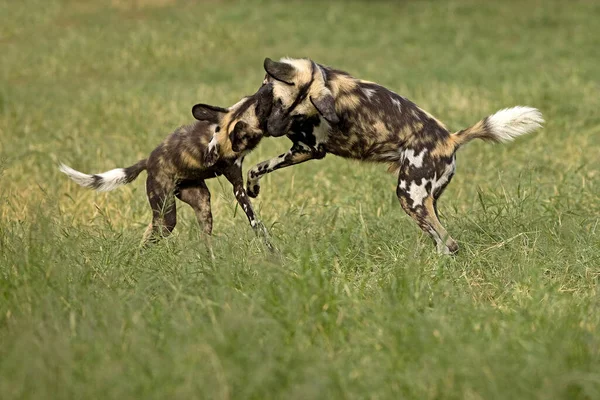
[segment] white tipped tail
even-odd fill
[[[113,169],[104,173],[91,175],[77,171],[62,163],[59,168],[61,172],[65,173],[70,178],[79,185],[84,187],[93,189],[99,191],[110,191],[123,184],[127,183],[127,176],[124,168]]]
[[[496,137],[498,142],[506,142],[514,140],[516,137],[533,132],[541,127],[544,122],[541,112],[535,108],[520,106],[503,109],[486,118],[486,122],[490,129],[490,133]]]
[[[533,132],[540,128],[544,122],[541,112],[535,108],[522,106],[517,106],[510,108],[502,109],[494,114],[485,118],[474,125],[468,128],[455,133],[452,137],[457,147],[461,146],[473,139],[479,139],[502,143],[511,141],[519,136]]]

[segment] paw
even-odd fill
[[[455,255],[457,254],[459,250],[459,246],[458,245],[454,240],[450,240],[446,244],[438,243],[437,248],[438,254],[445,255]]]
[[[254,182],[248,181],[246,191],[248,195],[252,198],[256,198],[258,195],[260,191],[260,185],[258,181]]]
[[[261,237],[266,248],[272,253],[278,252],[277,250],[270,240],[268,231],[264,224],[260,220],[256,220],[251,222],[251,224],[256,234]]]

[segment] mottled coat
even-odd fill
[[[79,172],[65,165],[59,168],[79,185],[101,191],[111,190],[121,185],[132,182],[143,170],[147,170],[146,191],[153,215],[152,223],[144,236],[144,241],[150,240],[154,241],[171,233],[176,224],[176,212],[175,197],[188,204],[193,208],[204,233],[210,235],[212,231],[212,217],[209,192],[205,180],[222,175],[232,184],[237,201],[246,214],[253,228],[263,236],[268,246],[271,246],[266,237],[266,231],[256,217],[251,203],[244,189],[242,174],[242,163],[245,155],[256,147],[262,138],[265,127],[264,123],[272,105],[272,89],[270,85],[264,85],[255,95],[247,97],[228,109],[202,104],[196,104],[191,112],[198,121],[190,125],[178,128],[153,150],[147,159],[142,160],[127,168],[119,168],[99,174],[90,175]]]
[[[266,58],[264,65],[267,74],[263,84],[273,84],[273,106],[267,120],[267,133],[272,136],[287,135],[294,144],[289,151],[273,159],[260,163],[248,172],[247,193],[255,198],[259,191],[259,179],[266,173],[312,159],[321,159],[328,153],[357,160],[388,163],[391,171],[398,173],[397,195],[403,209],[433,238],[440,253],[455,253],[458,248],[456,242],[450,237],[439,221],[436,202],[454,175],[456,152],[460,146],[475,138],[496,142],[506,141],[539,128],[543,120],[538,110],[527,107],[518,107],[502,110],[465,129],[452,134],[441,122],[409,100],[378,84],[352,77],[348,73],[321,65],[307,59],[282,59],[279,63]]]

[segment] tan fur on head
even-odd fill
[[[288,64],[292,66],[296,69],[296,74],[295,78],[294,83],[298,84],[307,83],[311,80],[312,65],[312,61],[309,59],[297,59],[284,57],[279,60],[282,62]]]
[[[235,127],[235,121],[232,121],[233,111],[233,106],[229,108],[229,112],[224,116],[219,125],[219,132],[214,132],[213,139],[218,146],[220,156],[225,157],[230,157],[234,155],[234,153],[231,147],[231,142],[229,138],[230,131]]]
[[[294,101],[301,87],[308,84],[313,80],[309,90],[308,96],[296,107],[292,114],[314,115],[318,112],[312,105],[310,101],[310,96],[316,97],[321,96],[324,91],[330,91],[326,88],[324,78],[318,69],[319,67],[310,60],[306,59],[280,58],[280,62],[288,64],[294,67],[295,71],[293,79],[293,86],[274,80],[273,93],[274,98],[280,100],[285,108],[289,108]]]
[[[235,157],[237,153],[233,151],[230,139],[230,135],[239,121],[245,122],[250,126],[255,127],[260,126],[260,122],[258,120],[253,107],[249,107],[240,115],[236,116],[235,112],[243,106],[247,101],[251,101],[249,97],[245,97],[237,103],[228,108],[228,112],[224,114],[218,125],[220,131],[213,133],[213,140],[218,146],[220,156],[227,158]]]
[[[343,71],[315,63],[309,60],[284,58],[277,62],[266,57],[263,67],[267,73],[266,83],[273,83],[273,104],[266,120],[266,129],[269,135],[275,137],[286,135],[294,144],[287,153],[261,163],[249,170],[247,185],[249,195],[256,198],[260,189],[259,180],[268,173],[312,159],[320,159],[329,154],[356,160],[388,163],[390,172],[398,175],[396,194],[404,211],[435,241],[439,253],[455,254],[459,247],[438,220],[436,202],[452,179],[456,169],[456,150],[471,140],[480,139],[495,142],[506,142],[537,130],[544,121],[540,111],[530,107],[518,106],[501,110],[483,119],[474,125],[452,134],[440,121],[406,98],[378,84],[355,78]]]

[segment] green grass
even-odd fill
[[[598,49],[600,6],[597,1],[479,1],[329,2],[113,0],[109,1],[4,0],[0,8],[0,398],[70,398],[363,399],[600,399],[600,59]],[[395,179],[380,165],[360,164],[331,156],[274,173],[266,178],[256,205],[281,254],[269,255],[254,236],[225,179],[212,181],[216,261],[210,261],[191,210],[181,205],[176,235],[139,256],[136,248],[150,216],[142,179],[111,193],[95,193],[76,186],[56,169],[59,160],[83,171],[98,172],[131,164],[149,153],[170,130],[192,120],[190,109],[197,101],[226,106],[257,89],[263,77],[262,59],[283,56],[308,57],[385,85],[411,99],[457,131],[500,108],[521,104],[540,108],[548,122],[543,130],[505,146],[474,142],[459,152],[457,175],[440,202],[442,221],[462,248],[457,258],[438,256],[431,242],[402,211],[395,196]],[[247,160],[246,168],[288,148],[288,140],[267,138]]]

